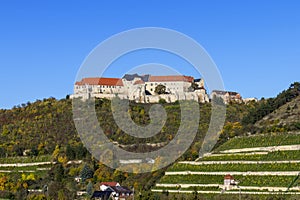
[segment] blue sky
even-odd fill
[[[2,0],[0,4],[0,64],[1,68],[0,79],[1,89],[0,108],[9,108],[22,103],[50,97],[62,98],[71,93],[78,69],[88,53],[101,42],[114,34],[130,29],[144,27],[162,27],[172,29],[183,33],[193,38],[205,48],[217,65],[222,76],[226,89],[240,92],[245,97],[272,97],[288,87],[293,81],[299,81],[300,67],[300,1],[266,1],[217,1],[213,0],[201,1],[160,1],[156,0],[146,1],[29,1]],[[150,54],[146,56],[135,57],[138,62],[128,59],[120,59],[117,66],[108,75],[120,75],[118,67],[127,66],[131,64],[141,64],[145,61],[160,63],[159,56]],[[182,63],[172,61],[168,64],[175,67]]]

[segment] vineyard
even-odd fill
[[[286,134],[280,133],[282,134],[271,135],[273,134],[265,135],[261,135],[245,137],[237,137],[232,139],[225,143],[215,150],[216,152],[221,151],[232,149],[239,149],[246,148],[261,147],[276,146],[287,145],[291,145],[300,144],[300,134],[290,134],[284,133]]]
[[[266,177],[260,176],[234,176],[234,178],[238,181],[240,181],[239,185],[242,186],[257,186],[261,187],[263,186],[274,187],[278,187],[287,186],[292,182],[295,177],[293,176],[270,176]],[[178,183],[187,184],[213,184],[211,183],[222,185],[224,180],[224,176],[216,175],[180,175],[172,176],[168,175],[170,176],[165,176],[161,179],[161,183],[167,183],[165,184],[180,182]]]
[[[274,146],[292,145],[296,145],[300,144],[300,134],[277,134],[263,136],[262,135],[246,137],[236,137],[225,143],[218,148],[211,154],[207,155],[196,162],[179,162],[169,167],[165,175],[153,189],[154,192],[160,192],[165,191],[174,192],[178,191],[183,192],[190,193],[194,191],[205,194],[209,193],[219,195],[227,195],[232,194],[231,191],[224,190],[224,176],[231,173],[238,185],[233,185],[231,190],[241,192],[241,194],[249,194],[256,195],[270,193],[291,194],[300,195],[300,182],[297,176],[300,171],[300,150],[293,149],[281,151],[277,150],[257,152],[258,151],[248,152],[243,152],[242,150],[248,148],[262,147],[262,149],[269,149]],[[241,149],[242,153],[222,153],[224,150]],[[288,188],[288,186],[290,191],[286,192]]]
[[[300,171],[300,163],[281,163],[261,164],[222,164],[224,165],[217,164],[213,164],[209,165],[209,167],[206,165],[193,165],[177,163],[171,167],[170,167],[168,171],[173,172],[187,171],[191,171],[198,172],[196,171],[209,172],[217,172],[236,171],[240,172],[257,171]]]
[[[251,155],[243,154],[242,155],[238,154],[226,154],[215,156],[210,156],[202,158],[203,161],[230,161],[235,160],[240,161],[244,160],[253,161],[259,161],[263,160],[268,161],[273,161],[292,160],[300,160],[300,151],[276,151],[274,152],[267,152],[267,154],[255,154]]]
[[[5,158],[0,158],[0,164],[3,163],[25,163],[42,162],[47,162],[51,160],[51,155],[42,155],[38,156],[26,157],[20,156]]]

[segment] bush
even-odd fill
[[[167,103],[165,99],[161,98],[160,97],[159,102],[161,104],[163,104]]]

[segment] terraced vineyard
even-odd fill
[[[217,147],[216,152],[221,151],[232,149],[250,148],[259,147],[267,147],[274,146],[291,145],[300,144],[300,137],[299,133],[290,134],[284,133],[286,134],[280,133],[282,134],[275,134],[277,135],[272,134],[266,135],[258,135],[246,137],[237,137],[230,140],[222,145],[218,148]]]
[[[15,157],[1,158],[0,161],[0,177],[9,177],[14,174],[19,176],[23,175],[24,177],[28,176],[32,179],[38,179],[43,177],[46,175],[53,165],[51,161],[51,157],[52,156],[48,155],[47,156],[29,157]]]
[[[167,191],[171,193],[191,193],[196,191],[203,194],[226,195],[256,195],[279,194],[287,194],[300,195],[300,179],[298,179],[300,170],[300,134],[296,133],[290,133],[288,134],[269,135],[265,136],[259,135],[255,136],[235,138],[222,145],[213,152],[196,161],[190,162],[189,161],[176,163],[167,170],[164,177],[156,185],[152,190],[154,192],[163,192]],[[237,183],[237,185],[232,185],[231,190],[225,190],[224,183],[224,176],[228,174],[232,175]]]

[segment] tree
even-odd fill
[[[16,193],[15,194],[15,199],[26,199],[26,198],[28,194],[27,190],[21,185],[22,186],[18,188]]]
[[[63,187],[62,183],[60,182],[56,182],[56,181],[54,182],[50,182],[48,188],[47,192],[49,197],[51,198],[49,199],[58,199],[58,195],[59,189],[60,191]]]
[[[1,147],[0,148],[0,157],[5,157],[6,155],[5,149]]]
[[[88,179],[93,178],[93,174],[94,174],[93,170],[86,164],[85,164],[80,173],[80,177],[81,177],[83,182],[87,180]]]
[[[165,86],[161,84],[160,84],[156,86],[155,89],[155,93],[160,94],[158,95],[162,94],[166,94],[166,86]]]
[[[82,143],[78,144],[80,145],[77,145],[74,147],[73,148],[74,151],[77,159],[81,159],[85,158],[88,152],[86,148],[84,147]]]
[[[65,193],[64,195],[64,190],[62,189],[58,191],[58,200],[66,200]]]
[[[166,100],[162,98],[160,98],[159,101],[160,104],[165,104],[166,102]]]
[[[86,189],[87,194],[90,196],[92,196],[93,192],[93,185],[91,181],[90,181],[87,186]]]
[[[62,165],[63,164],[57,164],[54,168],[54,177],[55,181],[60,182],[61,182],[64,176],[64,169]]]
[[[59,145],[56,145],[55,149],[52,154],[52,159],[53,161],[57,161],[58,156],[60,152],[60,150]]]
[[[68,145],[70,144],[67,144],[66,149],[66,155],[69,160],[74,160],[76,158],[76,154],[73,148],[72,147],[72,146]]]

